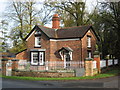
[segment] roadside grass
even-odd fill
[[[112,70],[105,72],[107,73],[102,73],[94,76],[90,76],[76,77],[72,77],[58,78],[54,78],[40,77],[24,77],[20,76],[22,77],[18,76],[1,76],[4,78],[14,79],[23,80],[34,80],[32,81],[41,80],[41,81],[48,80],[79,80],[92,79],[97,79],[110,77],[115,76],[117,76],[120,72],[118,69],[110,69]]]

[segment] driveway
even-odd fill
[[[2,88],[118,88],[118,83],[119,85],[118,81],[119,81],[117,76],[115,77],[106,78],[102,79],[90,80],[79,80],[63,81],[35,81],[21,80],[5,79],[4,77],[2,80]]]

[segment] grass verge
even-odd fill
[[[39,77],[26,77],[12,76],[1,76],[4,78],[14,79],[23,80],[35,80],[33,81],[40,80],[42,81],[47,80],[81,80],[90,79],[94,79],[105,78],[114,76],[118,75],[119,72],[120,74],[120,71],[118,69],[114,69],[105,73],[99,74],[94,76],[90,76],[78,77],[72,77],[58,78],[53,78]]]

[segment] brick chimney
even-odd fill
[[[57,29],[61,28],[60,27],[60,17],[59,19],[58,14],[54,14],[52,20],[52,28]]]

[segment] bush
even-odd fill
[[[101,54],[98,52],[100,51],[96,51],[92,54],[97,55]]]

